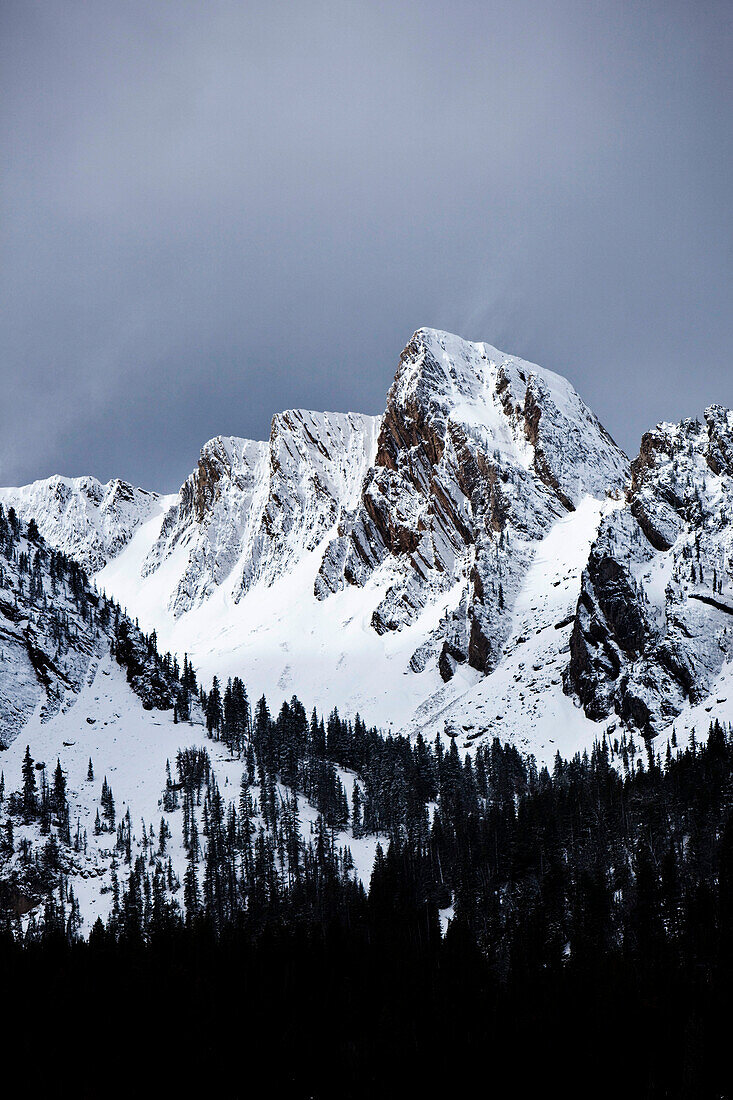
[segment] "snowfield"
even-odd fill
[[[605,723],[593,723],[563,692],[561,678],[583,568],[602,515],[619,506],[615,500],[600,501],[588,496],[573,513],[558,521],[538,547],[515,607],[513,628],[500,666],[486,677],[463,665],[446,685],[434,666],[415,674],[409,660],[420,641],[433,630],[460,599],[462,580],[402,631],[379,636],[370,625],[372,607],[389,585],[345,588],[322,602],[313,595],[313,584],[320,562],[320,547],[302,559],[298,567],[271,586],[255,586],[237,603],[222,587],[202,606],[177,619],[161,605],[160,588],[153,576],[139,581],[139,562],[146,556],[145,540],[155,536],[155,523],[141,529],[123,553],[94,578],[98,586],[119,601],[146,631],[156,628],[160,649],[188,654],[206,684],[213,677],[241,676],[253,701],[265,694],[273,710],[296,693],[307,708],[326,712],[334,706],[347,715],[360,714],[366,722],[394,732],[418,733],[433,737],[447,728],[468,748],[476,733],[500,736],[550,764],[557,750],[567,757],[602,736]]]

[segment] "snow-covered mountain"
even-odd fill
[[[286,696],[295,690],[310,704],[361,713],[368,720],[398,729],[441,710],[501,662],[504,647],[512,633],[515,608],[540,543],[555,526],[590,499],[599,503],[620,492],[629,472],[628,461],[566,379],[483,344],[473,344],[446,333],[419,329],[402,354],[382,418],[294,411],[275,416],[268,442],[219,437],[204,446],[199,463],[164,516],[143,523],[118,556],[96,575],[97,583],[122,602],[146,629],[156,628],[162,647],[190,656],[204,677],[242,675],[255,695]]]
[[[318,413],[294,410],[274,416],[268,443],[221,436],[205,444],[197,467],[184,484],[177,499],[166,515],[160,533],[144,560],[141,571],[143,578],[158,574],[165,562],[172,564],[174,582],[167,600],[168,608],[175,618],[200,605],[224,583],[235,601],[256,585],[270,586],[313,550],[356,503],[363,479],[374,456],[379,419],[355,414]]]
[[[41,534],[51,546],[74,558],[89,573],[96,572],[121,551],[140,524],[162,512],[160,495],[115,479],[103,484],[93,477],[69,478],[55,475],[24,487],[0,489],[0,500],[8,511],[11,507],[26,523],[31,517],[36,520]]]
[[[512,610],[535,550],[553,524],[589,495],[600,498],[622,486],[629,468],[626,458],[564,378],[482,344],[471,344],[450,334],[420,329],[403,352],[382,423],[376,459],[369,472],[354,519],[329,545],[316,583],[316,594],[323,598],[347,583],[363,586],[372,575],[389,577],[387,591],[371,616],[376,632],[396,631],[412,621],[440,595],[461,584],[460,600],[431,639],[443,678],[449,680],[458,661],[485,672],[497,665],[510,629]],[[431,657],[431,646],[423,643],[412,664],[418,672]]]
[[[90,565],[98,587],[120,601],[147,631],[155,628],[161,648],[189,655],[203,679],[241,675],[254,698],[264,691],[273,702],[297,692],[308,706],[337,707],[388,728],[453,734],[463,745],[491,735],[514,740],[543,759],[582,748],[620,721],[649,735],[719,693],[718,678],[726,675],[730,496],[733,491],[731,414],[714,406],[704,424],[662,425],[644,438],[640,456],[631,464],[565,378],[490,347],[431,329],[419,329],[401,356],[382,417],[291,410],[274,416],[269,441],[217,437],[202,448],[200,461],[175,497],[165,498],[113,482],[51,480],[0,493],[21,515],[35,513],[43,537]]]
[[[704,423],[687,419],[676,425],[663,423],[643,437],[640,454],[633,464],[625,505],[603,519],[584,571],[566,678],[567,689],[577,694],[590,718],[602,718],[615,711],[628,723],[649,735],[661,732],[685,707],[705,701],[733,652],[733,411],[715,405],[706,410]]]
[[[140,632],[91,586],[82,567],[62,552],[50,549],[38,532],[40,525],[27,527],[11,508],[7,513],[0,504],[0,750],[6,749],[34,716],[42,724],[73,707],[80,692],[95,673],[99,660],[115,649],[119,662],[126,666],[131,687],[147,707],[172,708],[174,703],[173,682],[160,668],[154,653]]]
[[[683,745],[693,729],[703,736],[711,720],[733,721],[733,412],[713,405],[702,423],[661,424],[643,438],[639,456],[630,464],[566,379],[490,347],[421,328],[403,351],[382,417],[294,410],[275,415],[267,442],[220,436],[204,445],[198,465],[175,496],[166,497],[121,483],[55,477],[0,494],[0,768],[16,822],[25,820],[19,800],[27,744],[43,785],[54,759],[67,777],[69,814],[76,815],[76,840],[60,817],[61,870],[69,875],[86,921],[110,912],[117,853],[126,847],[148,857],[169,761],[182,746],[209,753],[228,803],[236,799],[244,763],[207,738],[204,726],[177,721],[196,709],[195,687],[184,687],[187,654],[203,683],[241,676],[253,701],[264,693],[274,709],[294,694],[326,715],[333,707],[394,732],[451,737],[463,751],[497,736],[548,764],[626,731]],[[24,844],[41,845],[38,820],[29,816],[2,873],[19,905],[42,894]],[[94,821],[100,807],[99,774],[112,783],[125,823],[114,850]],[[340,837],[363,880],[368,879],[377,839],[345,830]],[[158,861],[173,898],[185,874],[185,847],[171,839],[164,868],[163,839]],[[300,825],[313,830],[318,812],[298,794]],[[355,776],[340,768],[337,778],[351,798]],[[165,828],[175,834],[175,810],[164,808]],[[119,615],[103,594],[119,602],[132,618]],[[167,649],[178,655],[178,665],[158,655]],[[85,778],[91,756],[97,779]]]

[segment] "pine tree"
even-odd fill
[[[206,724],[209,735],[218,739],[220,729],[222,720],[222,706],[221,695],[218,678],[214,676],[212,686],[207,699],[206,714]]]
[[[22,766],[23,786],[23,810],[27,821],[35,817],[37,810],[37,787],[35,775],[34,761],[30,754],[29,746],[27,746],[25,752]]]
[[[66,781],[60,763],[60,759],[57,758],[57,765],[54,773],[53,788],[53,807],[58,820],[61,824],[65,816],[67,808],[66,791]]]
[[[113,794],[105,776],[103,782],[100,800],[103,814],[108,828],[111,832],[115,826],[115,806]]]

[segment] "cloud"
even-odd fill
[[[22,481],[57,471],[115,476],[166,489],[177,488],[206,438],[219,432],[263,437],[276,410],[297,405],[379,412],[402,346],[418,325],[431,324],[486,340],[569,375],[621,443],[631,450],[651,422],[698,412],[705,400],[733,403],[729,363],[731,251],[728,188],[733,158],[729,123],[731,20],[727,4],[650,3],[640,8],[609,2],[368,3],[98,3],[10,1],[0,16],[0,134],[6,159],[2,195],[0,481]]]

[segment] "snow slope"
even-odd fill
[[[319,547],[295,569],[270,587],[254,587],[237,603],[222,589],[203,605],[177,620],[161,606],[159,590],[149,578],[140,584],[136,567],[144,554],[144,529],[121,556],[99,575],[98,582],[132,605],[144,628],[156,625],[160,647],[188,653],[206,683],[213,676],[241,675],[253,699],[264,692],[274,708],[295,693],[310,707],[326,711],[336,704],[344,713],[360,713],[367,721],[395,731],[458,734],[460,744],[468,747],[480,736],[500,736],[550,763],[557,749],[565,756],[592,744],[612,722],[593,722],[563,690],[562,679],[583,570],[601,518],[621,506],[618,500],[599,501],[588,495],[575,511],[558,520],[538,546],[514,609],[511,631],[498,667],[486,677],[467,666],[458,666],[454,677],[446,684],[433,664],[417,674],[410,666],[417,643],[437,629],[461,596],[461,582],[400,631],[379,635],[372,629],[370,609],[389,583],[388,577],[379,589],[374,581],[363,588],[348,586],[323,602],[314,597],[312,581],[318,568]]]
[[[450,702],[438,693],[419,709],[407,730],[432,734],[446,730],[465,749],[484,736],[497,737],[535,755],[539,762],[551,763],[556,751],[566,759],[589,747],[615,723],[590,721],[574,699],[564,693],[562,678],[569,649],[569,640],[580,590],[581,576],[601,519],[621,507],[619,500],[599,501],[587,495],[575,511],[557,521],[536,552],[515,605],[511,631],[497,668]]]
[[[375,587],[345,589],[326,602],[317,600],[312,590],[326,539],[283,576],[268,585],[255,585],[238,599],[224,587],[217,588],[205,603],[176,618],[165,605],[165,578],[160,585],[156,575],[140,580],[139,569],[151,531],[142,529],[127,550],[95,577],[97,585],[113,595],[138,618],[143,629],[156,629],[160,648],[188,654],[205,684],[214,676],[240,675],[254,700],[264,692],[273,707],[295,692],[309,709],[314,705],[327,711],[336,705],[345,713],[361,713],[367,722],[396,727],[404,723],[430,687],[443,685],[436,668],[418,677],[409,671],[410,656],[425,634],[436,628],[458,594],[450,591],[426,611],[420,619],[396,635],[380,636],[371,627],[371,604],[381,593]],[[175,559],[166,564],[175,577]]]
[[[27,745],[35,762],[45,764],[49,782],[58,759],[66,776],[72,835],[86,830],[87,850],[65,854],[72,857],[67,869],[67,880],[79,902],[86,933],[97,918],[107,919],[112,905],[112,862],[116,836],[107,832],[95,836],[94,823],[100,804],[101,787],[105,777],[114,792],[117,822],[123,819],[129,807],[133,830],[133,858],[142,851],[143,827],[156,846],[161,818],[165,818],[171,834],[166,850],[178,878],[182,880],[187,859],[182,842],[182,809],[165,813],[160,804],[165,786],[167,760],[173,769],[178,749],[196,746],[207,749],[225,803],[238,800],[243,767],[241,760],[231,758],[222,744],[208,740],[204,726],[174,723],[171,711],[146,710],[128,686],[123,669],[107,656],[95,661],[73,707],[45,722],[37,711],[11,746],[0,755],[0,770],[4,776],[6,794],[22,786],[22,761]],[[356,839],[349,833],[337,834],[337,844],[351,848],[356,873],[368,884],[379,836],[372,835]],[[301,795],[298,799],[302,833],[307,837],[318,814]],[[16,846],[24,836],[38,842],[38,824],[16,826]],[[118,853],[116,871],[122,886],[128,871]],[[341,776],[349,795],[353,777],[342,771]],[[94,780],[86,779],[89,760],[93,761]],[[258,787],[253,787],[253,798],[258,796]]]

